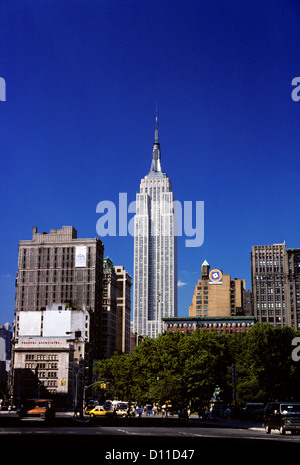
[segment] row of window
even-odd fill
[[[25,368],[30,369],[34,369],[32,370],[39,369],[58,369],[58,364],[56,363],[50,362],[52,363],[25,363]]]
[[[284,316],[284,312],[285,311],[281,312],[281,310],[275,310],[274,312],[274,309],[268,310],[266,310],[262,309],[262,310],[257,312],[257,315],[264,315],[262,316],[269,315],[274,316],[274,315],[279,316],[283,313]]]
[[[258,303],[257,305],[257,309],[262,308],[274,308],[274,303],[272,302],[268,302],[268,304],[264,303]],[[285,308],[285,302],[276,302],[275,304],[275,308]]]
[[[58,360],[58,355],[56,354],[27,354],[26,353],[25,358],[26,361],[31,360]]]
[[[255,263],[257,267],[258,265],[263,266],[270,266],[283,265],[283,260],[276,260],[259,260],[259,263],[257,259]]]
[[[275,272],[283,272],[283,267],[275,266],[273,268],[271,267],[267,267],[261,266],[263,267],[256,267],[255,270],[256,273],[260,272],[270,272],[274,271]]]
[[[38,371],[37,375],[39,379],[40,378],[57,378],[58,376],[57,377],[57,372],[55,371]]]
[[[58,248],[48,247],[46,248],[42,248],[37,250],[32,248],[28,248],[28,254],[26,248],[22,249],[21,253],[20,262],[20,268],[26,269],[31,268],[59,268],[61,267],[66,268],[70,268],[74,267],[75,263],[74,253],[75,253],[74,247]],[[93,250],[91,247],[87,247],[87,257],[86,259],[87,267],[90,267],[95,260]]]

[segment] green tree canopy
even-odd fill
[[[161,405],[170,399],[173,404],[180,406],[192,401],[195,405],[211,399],[216,387],[220,386],[220,397],[226,402],[231,402],[233,393],[232,364],[236,366],[236,388],[239,401],[264,401],[276,399],[297,399],[300,383],[300,363],[294,362],[291,357],[292,348],[291,344],[294,337],[299,336],[299,332],[294,331],[291,327],[275,328],[267,324],[257,323],[247,333],[231,334],[219,334],[214,331],[197,330],[191,335],[184,334],[179,331],[169,332],[154,339],[147,338],[135,349],[133,354],[115,354],[110,359],[98,361],[95,368],[99,381],[106,382],[107,398],[117,398],[142,404],[153,402]]]

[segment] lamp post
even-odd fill
[[[79,368],[75,374],[75,400],[74,404],[75,412],[77,415],[78,405],[78,380],[79,374],[85,370],[85,366]],[[80,413],[81,418],[83,414],[82,411],[82,407],[81,405],[80,412]]]

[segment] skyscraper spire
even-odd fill
[[[156,123],[155,128],[156,126],[155,133],[155,143],[158,143],[158,119],[157,108],[157,104],[156,106]]]
[[[161,160],[160,162],[161,156],[160,149],[160,145],[158,141],[158,125],[157,106],[156,108],[156,112],[155,131],[155,141],[153,145],[152,156],[152,161],[150,171],[148,177],[149,175],[151,176],[155,175],[156,177],[158,176],[162,176],[163,174],[161,166]]]

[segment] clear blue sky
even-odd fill
[[[96,237],[96,205],[102,200],[111,200],[117,204],[119,192],[127,192],[129,202],[134,200],[141,180],[150,169],[155,123],[155,108],[158,103],[159,127],[163,169],[171,179],[176,200],[205,201],[205,238],[202,248],[186,248],[181,237],[178,246],[178,279],[185,284],[178,289],[179,315],[187,315],[195,284],[200,275],[202,261],[206,259],[212,267],[219,268],[235,277],[246,279],[246,287],[250,288],[250,253],[252,245],[286,241],[287,247],[300,247],[299,226],[299,166],[300,103],[291,99],[291,80],[300,74],[300,4],[297,0],[120,0],[9,0],[0,2],[0,76],[6,80],[6,102],[0,102],[1,204],[0,323],[12,322],[14,315],[14,290],[19,239],[31,239],[33,225],[41,232],[71,224],[78,230],[78,237]],[[133,274],[133,237],[103,237],[106,255]]]

